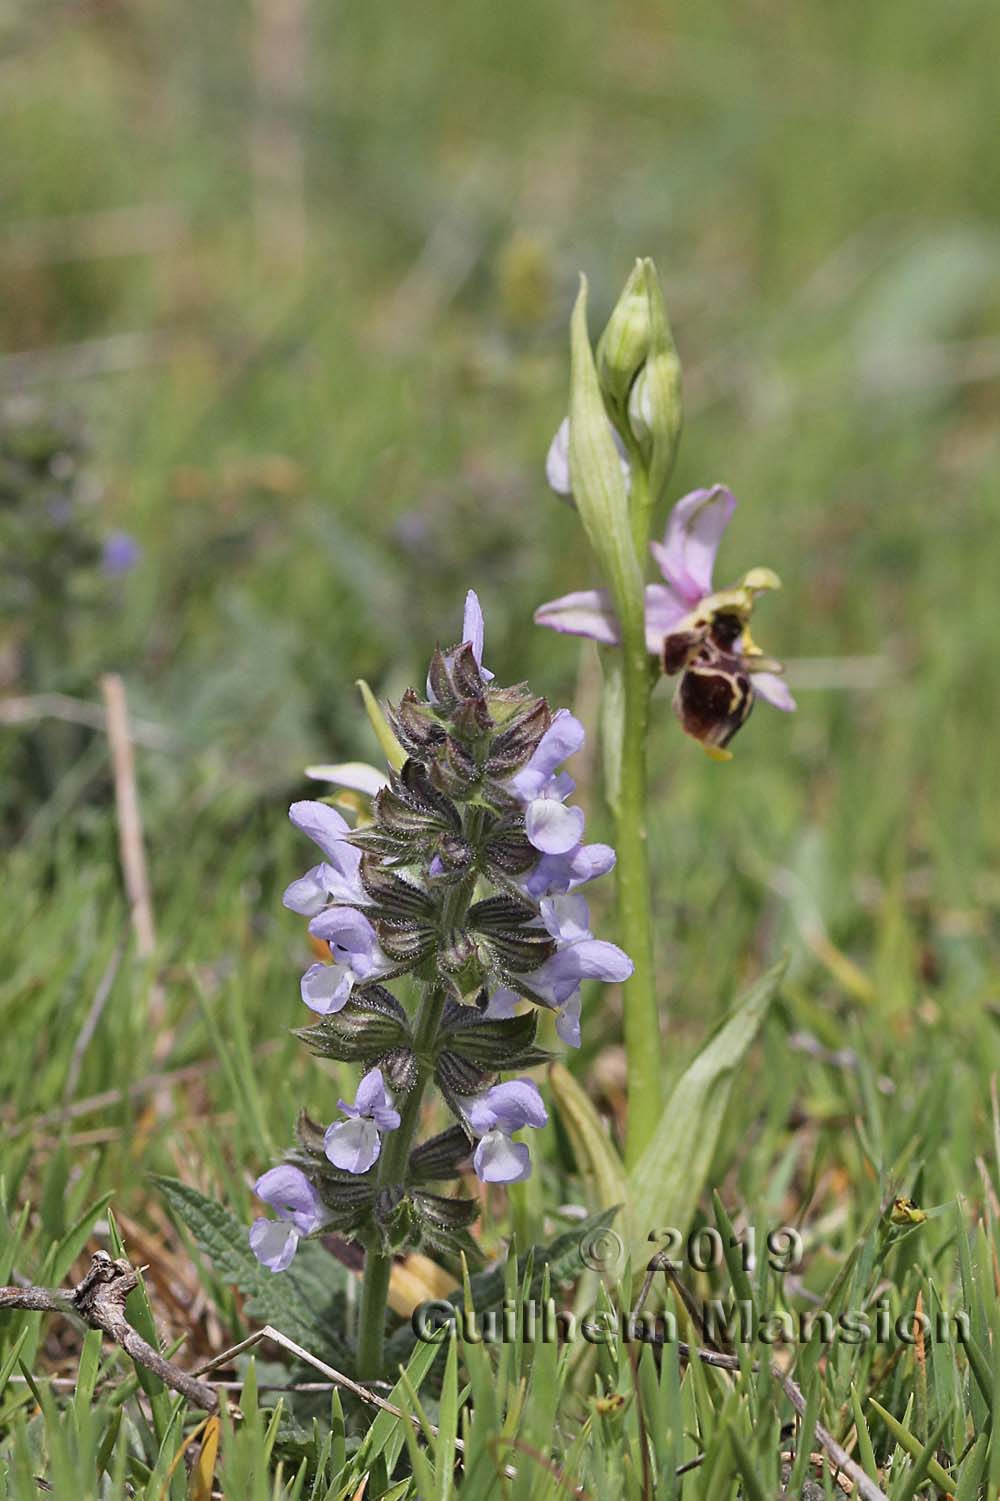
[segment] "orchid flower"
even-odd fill
[[[673,506],[662,543],[653,541],[649,546],[664,582],[645,586],[646,644],[650,654],[661,658],[665,640],[701,614],[710,614],[716,601],[720,610],[725,609],[729,592],[713,595],[714,563],[720,542],[738,502],[724,485],[693,491]],[[620,628],[606,590],[577,591],[540,606],[535,613],[535,623],[566,634],[587,637],[609,647],[620,644]],[[753,692],[784,712],[794,710],[795,702],[782,680],[775,672],[753,671]],[[755,570],[745,579],[745,588],[752,594],[777,582],[766,570]]]

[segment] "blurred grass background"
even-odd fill
[[[160,949],[157,974],[125,955],[84,1048],[80,1028],[127,932],[104,736],[50,718],[2,727],[3,824],[10,837],[1,988],[8,1195],[43,1196],[41,1235],[60,1235],[88,1196],[116,1187],[124,1221],[162,1217],[143,1175],[151,1165],[225,1189],[236,1204],[304,1100],[328,1116],[331,1087],[290,1037],[304,939],[278,902],[282,883],[309,861],[283,818],[308,762],[376,757],[352,683],[361,675],[388,696],[421,677],[430,646],[457,634],[465,588],[482,595],[490,666],[592,716],[593,670],[574,642],[532,627],[536,603],[594,580],[578,526],[544,488],[544,451],[566,405],[568,317],[579,269],[590,276],[595,335],[637,253],[657,259],[686,372],[687,424],[674,493],[723,479],[742,501],[720,560],[719,579],[767,562],[786,583],[762,608],[755,635],[790,664],[801,707],[792,722],[759,708],[722,769],[679,735],[663,691],[653,747],[652,829],[664,1013],[678,1066],[739,985],[786,941],[795,949],[790,1015],[832,1045],[846,1038],[896,1083],[899,1121],[921,1119],[921,1090],[935,1090],[936,1189],[978,1192],[972,1160],[987,1138],[1000,904],[996,638],[1000,497],[1000,160],[994,142],[1000,12],[983,1],[828,6],[509,0],[503,7],[417,0],[402,12],[340,0],[217,0],[211,7],[151,0],[40,0],[1,7],[0,391],[9,412],[38,401],[85,433],[89,482],[80,501],[98,534],[127,530],[143,548],[137,567],[60,602],[49,589],[3,620],[3,691],[14,698],[61,692],[96,703],[101,672],[124,673],[131,711],[158,743],[137,751]],[[742,1129],[770,1086],[793,1114],[845,1118],[822,1066],[804,1058],[799,1076],[774,1042],[766,1071],[741,1094]],[[614,1004],[586,1009],[584,1057],[608,1103],[621,1105]],[[153,1092],[73,1110],[155,1069],[182,1069],[169,1130],[148,1109]],[[768,1125],[743,1187],[759,1189],[782,1142]],[[860,968],[847,988],[821,933]],[[167,1033],[148,1027],[151,989],[165,997]],[[595,790],[590,828],[607,832]]]

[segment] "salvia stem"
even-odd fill
[[[439,1029],[446,993],[441,984],[428,984],[425,988],[417,1016],[414,1034],[414,1051],[417,1062],[416,1080],[402,1103],[399,1128],[385,1138],[378,1166],[379,1187],[391,1187],[404,1182],[408,1160],[419,1122],[425,1088],[433,1074],[433,1045]],[[359,1380],[378,1380],[382,1374],[384,1333],[393,1255],[392,1250],[382,1251],[370,1246],[366,1254],[359,1322],[357,1374]]]

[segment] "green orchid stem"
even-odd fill
[[[435,981],[426,985],[416,1020],[413,1046],[417,1064],[417,1077],[402,1103],[399,1128],[385,1136],[377,1172],[379,1188],[402,1186],[406,1180],[408,1162],[419,1121],[425,1089],[434,1072],[433,1045],[437,1036],[446,997],[444,988]],[[386,1312],[393,1259],[392,1251],[378,1251],[369,1246],[366,1256],[359,1321],[357,1375],[360,1380],[379,1380],[382,1374]]]
[[[654,968],[647,828],[647,743],[651,686],[643,613],[636,619],[623,619],[623,712],[619,794],[616,811],[617,887],[621,943],[635,965],[633,974],[624,987],[624,1028],[627,1063],[628,1122],[626,1136],[626,1165],[636,1163],[657,1128],[663,1103],[661,1041]],[[638,464],[634,468],[632,503],[637,556],[645,556],[651,513],[646,473]]]

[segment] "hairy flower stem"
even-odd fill
[[[623,706],[619,793],[616,810],[617,887],[621,943],[634,962],[634,971],[624,988],[624,1023],[629,1107],[625,1157],[629,1167],[638,1160],[656,1128],[662,1105],[661,1041],[654,974],[646,814],[647,794],[647,743],[649,716],[650,678],[642,615],[636,623],[623,617]],[[650,523],[647,476],[641,466],[635,465],[632,502],[634,522],[641,534],[635,538],[638,556],[644,556]]]
[[[400,1107],[400,1127],[384,1139],[377,1172],[379,1187],[389,1187],[404,1184],[409,1156],[419,1122],[424,1091],[434,1072],[433,1050],[446,998],[445,987],[436,981],[426,984],[415,1022],[413,1046],[418,1075]],[[357,1377],[362,1380],[378,1380],[382,1374],[385,1319],[393,1257],[392,1251],[379,1251],[369,1247],[366,1256],[359,1321]],[[448,894],[443,914],[445,928],[460,926],[472,897],[474,881],[457,884]]]
[[[445,1000],[445,991],[439,984],[426,985],[418,1014],[414,1035],[414,1050],[417,1061],[417,1078],[400,1106],[400,1128],[385,1137],[378,1165],[378,1181],[380,1188],[403,1184],[410,1152],[419,1121],[424,1091],[433,1073],[432,1046],[437,1033]],[[366,1256],[359,1321],[357,1377],[362,1380],[378,1380],[382,1374],[385,1319],[393,1257],[392,1251],[378,1251],[369,1246]]]

